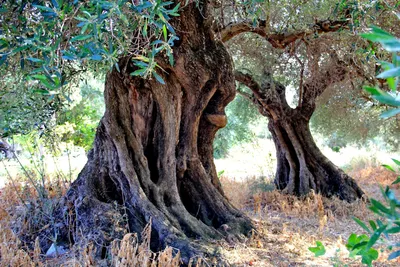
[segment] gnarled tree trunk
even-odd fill
[[[248,86],[253,91],[252,95],[245,94],[258,108],[261,114],[269,119],[269,128],[276,146],[277,160],[277,167],[275,179],[275,184],[277,188],[285,193],[297,195],[306,195],[312,190],[328,197],[336,196],[343,200],[351,202],[359,198],[364,194],[355,181],[324,156],[313,140],[309,127],[309,121],[316,107],[315,102],[317,97],[331,84],[342,81],[348,72],[348,66],[336,58],[334,67],[320,72],[318,76],[314,77],[310,81],[305,83],[303,87],[299,107],[291,108],[286,101],[285,86],[273,80],[268,73],[265,73],[264,79],[260,86],[250,75],[236,72],[236,80]]]
[[[131,232],[140,232],[151,218],[153,230],[152,248],[156,250],[168,245],[179,248],[186,262],[196,251],[188,238],[200,239],[204,240],[249,233],[252,226],[250,220],[230,204],[222,192],[213,161],[212,143],[217,130],[225,126],[227,121],[224,111],[225,106],[234,98],[235,92],[234,78],[230,56],[222,43],[213,39],[213,33],[205,19],[208,15],[206,3],[198,7],[195,2],[185,6],[179,18],[172,21],[180,39],[174,48],[175,66],[162,65],[169,74],[161,74],[166,84],[162,84],[154,80],[145,80],[129,75],[134,69],[128,59],[122,59],[120,65],[128,68],[120,73],[114,69],[107,75],[105,87],[106,112],[99,125],[95,139],[94,146],[88,157],[88,162],[67,194],[66,201],[72,212],[75,225],[74,229],[61,228],[57,230],[66,238],[67,233],[73,231],[69,238],[75,242],[94,241],[99,247],[122,235],[126,225]]]
[[[277,160],[277,167],[275,179],[276,188],[288,194],[303,195],[308,194],[311,189],[327,197],[337,196],[341,199],[351,202],[361,197],[363,193],[354,180],[345,173],[324,156],[313,140],[309,127],[309,117],[302,114],[301,110],[295,110],[289,114],[285,114],[276,121],[269,115],[269,128],[276,146]]]

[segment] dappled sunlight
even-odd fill
[[[275,145],[271,139],[254,139],[254,141],[250,143],[246,143],[236,146],[229,150],[229,155],[225,158],[215,160],[217,171],[227,177],[235,180],[242,181],[247,179],[247,177],[258,176],[263,176],[269,179],[273,179],[276,166],[276,156]]]

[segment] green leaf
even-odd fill
[[[400,41],[398,40],[392,40],[394,41],[390,41],[381,43],[382,45],[387,51],[392,52],[399,52],[400,50]]]
[[[389,166],[391,165],[384,164],[382,165],[380,165],[390,171],[394,172],[396,171],[392,168],[394,167]]]
[[[398,176],[396,180],[392,183],[392,185],[400,183],[400,176]]]
[[[372,206],[375,207],[384,213],[388,215],[391,215],[390,210],[391,209],[386,208],[383,204],[378,201],[374,199],[370,199]]]
[[[373,33],[378,34],[385,36],[394,38],[394,36],[388,32],[376,26],[372,25],[371,28]]]
[[[369,223],[373,231],[374,231],[378,228],[377,227],[375,223],[373,220],[370,220]]]
[[[80,41],[86,40],[92,37],[92,35],[78,35],[74,37],[71,39],[71,42]]]
[[[396,159],[392,158],[392,160],[396,165],[400,166],[400,161]]]
[[[382,113],[380,116],[382,119],[385,119],[395,116],[400,113],[400,108],[394,108],[396,109],[391,109]]]
[[[400,226],[397,226],[390,228],[385,231],[385,233],[390,234],[395,234],[400,232]]]
[[[326,252],[326,250],[324,246],[320,241],[316,241],[316,247],[309,247],[308,250],[315,254],[315,257],[318,257],[324,255]]]
[[[37,8],[42,11],[50,12],[54,12],[54,10],[46,6],[36,5],[32,5],[32,6]]]
[[[165,84],[165,82],[162,78],[162,77],[158,75],[154,70],[152,73],[158,82],[162,84]]]
[[[93,60],[97,61],[101,61],[102,60],[102,56],[98,54],[94,54],[96,55],[92,55],[91,58]]]
[[[28,60],[32,62],[38,63],[42,63],[45,62],[41,59],[28,57],[29,58],[25,58]]]
[[[85,24],[82,28],[80,34],[81,32],[81,36],[82,34],[83,36],[86,31],[89,25],[90,24]]]
[[[364,85],[363,89],[372,95],[373,98],[384,104],[390,105],[393,106],[400,106],[400,101],[395,98],[386,92],[381,90],[381,89],[375,87],[365,86]]]
[[[366,225],[366,224],[359,219],[355,217],[353,217],[353,220],[358,224],[365,230],[369,233],[371,233],[371,231]]]
[[[371,248],[371,249],[367,250],[369,251],[362,254],[362,263],[369,265],[367,266],[372,266],[372,261],[378,259],[379,254],[377,250]]]
[[[357,235],[354,233],[352,233],[349,238],[346,247],[349,246],[349,247],[347,248],[352,247],[356,244],[357,244]]]
[[[353,246],[352,250],[358,253],[355,254],[359,255],[361,253],[359,253],[368,243],[368,241],[364,241],[360,242]]]
[[[386,79],[389,87],[392,91],[396,91],[399,80],[399,78],[397,77],[390,77]]]
[[[383,226],[374,231],[374,232],[371,236],[369,241],[364,250],[365,251],[370,249],[376,242],[379,238],[382,233],[387,227],[387,225],[383,225]]]
[[[55,82],[49,77],[43,74],[38,74],[30,76],[31,78],[36,79],[42,82],[43,83],[48,83],[50,80],[53,84]]]
[[[381,73],[377,76],[377,78],[384,79],[391,77],[396,77],[400,76],[400,67],[395,68],[391,69],[390,69]]]
[[[144,24],[142,33],[144,37],[147,37],[147,28],[148,22],[146,18],[145,23],[146,24]]]
[[[166,25],[164,23],[162,30],[163,28],[163,33],[164,39],[167,43],[168,40],[167,38],[168,38]]]
[[[135,71],[130,74],[132,76],[142,76],[146,71],[146,69],[139,69]]]
[[[392,260],[400,256],[400,250],[393,252],[388,256],[388,260]]]
[[[380,95],[381,94],[380,89],[379,89],[375,87],[368,86],[364,86],[363,89],[369,93],[374,96],[376,95]]]
[[[167,54],[169,61],[170,65],[173,66],[174,66],[174,58],[172,52],[169,50],[167,50]]]

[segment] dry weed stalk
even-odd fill
[[[83,266],[87,267],[91,266],[95,266],[96,262],[94,257],[95,251],[93,243],[89,243],[87,247],[83,249],[81,254],[83,263]]]
[[[256,194],[253,196],[254,204],[254,213],[257,214],[261,214],[262,199],[262,195],[260,194]]]
[[[6,225],[2,219],[0,222],[0,267],[19,266],[30,266],[34,267],[39,266],[44,266],[40,261],[40,247],[38,252],[36,247],[32,259],[26,251],[20,248],[21,245],[18,239]]]
[[[180,266],[180,252],[174,253],[174,248],[168,247],[158,253],[153,253],[150,249],[151,227],[151,220],[146,226],[141,234],[142,238],[142,242],[138,243],[138,237],[136,233],[129,233],[124,236],[122,240],[114,240],[111,246],[112,264],[116,267],[147,266],[152,267],[175,267]]]
[[[265,208],[264,209],[282,212],[288,215],[292,215],[304,218],[306,217],[315,216],[319,221],[321,229],[325,227],[329,219],[334,221],[334,218],[342,218],[354,216],[359,217],[364,217],[368,214],[370,214],[367,207],[367,203],[363,199],[350,203],[346,202],[334,197],[332,198],[326,198],[312,192],[306,196],[298,198],[298,197],[290,195],[284,195],[277,191],[272,191],[262,193],[262,204]]]

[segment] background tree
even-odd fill
[[[276,145],[278,163],[275,181],[277,188],[291,194],[304,195],[312,189],[326,196],[337,196],[348,201],[352,201],[362,196],[363,193],[353,180],[328,160],[320,151],[313,140],[308,125],[310,119],[316,107],[316,100],[329,86],[347,80],[360,72],[365,76],[364,70],[360,70],[357,64],[359,60],[351,54],[356,50],[358,45],[365,46],[350,35],[346,36],[345,31],[362,28],[368,19],[374,16],[381,16],[385,9],[380,3],[363,5],[351,2],[343,1],[334,8],[329,8],[329,4],[311,1],[301,6],[294,5],[284,9],[278,13],[269,13],[275,8],[269,1],[266,8],[261,5],[257,8],[243,11],[257,13],[264,12],[266,20],[253,20],[252,24],[242,18],[241,10],[233,10],[229,7],[228,14],[237,14],[220,29],[222,41],[227,41],[244,32],[252,32],[264,39],[275,49],[287,49],[282,59],[290,66],[297,65],[298,75],[295,79],[298,84],[289,81],[285,84],[274,80],[274,76],[278,75],[277,70],[283,65],[279,62],[276,67],[271,67],[271,61],[256,50],[262,49],[263,45],[254,46],[247,43],[247,48],[239,50],[238,55],[248,50],[257,55],[255,66],[262,70],[267,69],[263,73],[259,71],[236,72],[236,79],[250,88],[252,93],[246,96],[259,107],[261,113],[269,118],[269,127]],[[286,101],[286,89],[289,85],[298,87],[298,101],[293,109]],[[310,21],[309,11],[318,6],[322,11],[320,15],[330,19]],[[334,44],[340,40],[332,33],[336,31],[342,40],[340,45]],[[324,34],[324,38],[317,38],[319,34]],[[259,74],[258,80],[252,76]],[[265,64],[259,61],[267,59]],[[234,40],[241,42],[240,37]],[[373,6],[373,12],[368,13]],[[305,19],[300,22],[298,18]],[[223,7],[220,13],[224,13]],[[349,54],[346,59],[345,53]]]

